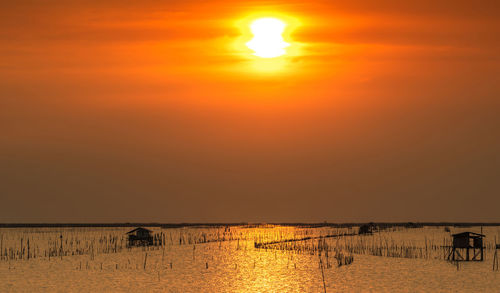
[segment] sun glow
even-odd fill
[[[262,11],[250,14],[235,20],[235,27],[240,31],[240,35],[231,44],[233,50],[241,59],[242,63],[238,63],[238,70],[244,70],[249,72],[261,74],[265,73],[274,74],[277,72],[284,74],[292,74],[297,67],[297,63],[293,62],[297,57],[302,56],[303,52],[304,44],[296,40],[293,35],[298,27],[303,26],[303,21],[296,16],[291,16],[285,13],[274,11]]]
[[[286,48],[291,45],[285,41],[282,35],[285,29],[286,25],[283,21],[275,18],[260,18],[251,23],[250,28],[254,38],[250,41],[246,43],[246,46],[255,52],[253,55],[264,58],[272,58],[281,56],[287,53],[285,49]]]

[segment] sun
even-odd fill
[[[253,55],[264,58],[272,58],[281,56],[287,53],[285,49],[286,48],[291,45],[285,41],[282,35],[287,25],[282,21],[276,18],[260,18],[250,23],[250,29],[253,35],[253,39],[246,43],[246,46],[255,52]]]

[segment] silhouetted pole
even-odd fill
[[[62,261],[63,244],[63,237],[61,233],[60,238],[60,257]]]

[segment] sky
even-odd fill
[[[0,22],[0,222],[324,222],[403,221],[469,221],[500,222],[500,18],[499,1],[398,1],[394,0],[312,1],[173,1],[21,0],[2,3]],[[273,59],[261,59],[243,44],[251,39],[247,24],[261,16],[276,17],[287,22],[288,55]]]

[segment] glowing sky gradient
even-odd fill
[[[64,221],[79,222],[157,221],[170,222],[195,221],[499,221],[500,191],[500,59],[500,22],[498,1],[281,1],[17,1],[2,3],[0,19],[0,222]],[[241,24],[255,16],[271,13],[296,20],[290,54],[277,63],[259,63],[244,44],[249,41]]]

